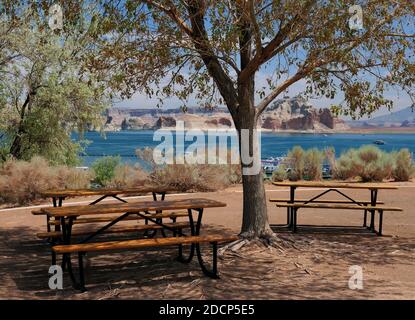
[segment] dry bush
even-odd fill
[[[0,169],[0,202],[19,204],[27,204],[42,197],[39,193],[51,189],[78,188],[84,188],[89,186],[90,180],[90,173],[76,169],[62,166],[54,167],[50,166],[46,160],[40,157],[35,157],[28,161],[23,161],[9,160],[4,163]]]
[[[162,186],[165,186],[173,188],[179,191],[205,192],[223,189],[232,184],[231,177],[235,177],[235,175],[228,165],[212,165],[180,164],[173,164],[157,168],[150,175],[152,183]]]
[[[51,172],[55,172],[58,182],[58,188],[63,189],[85,189],[90,187],[90,183],[94,178],[94,174],[92,170],[88,170],[78,169],[74,167],[59,166],[57,167],[50,167],[49,169]]]
[[[341,155],[335,162],[334,168],[332,166],[333,172],[333,178],[341,180],[347,180],[354,179],[362,170],[359,163],[354,160],[357,158],[355,149],[351,149]]]
[[[312,180],[317,181],[322,179],[322,169],[324,158],[325,158],[324,153],[315,148],[313,148],[306,151],[304,157],[304,177],[309,180]]]
[[[350,149],[345,153],[336,161],[336,165],[334,171],[334,178],[342,180],[354,179],[354,178],[359,177],[364,182],[380,182],[391,177],[393,169],[393,164],[392,157],[375,146],[363,146],[358,149]]]
[[[199,191],[203,192],[208,191],[213,191],[225,188],[233,184],[240,183],[242,179],[240,164],[176,164],[158,165],[154,162],[153,155],[153,149],[149,148],[135,150],[138,158],[142,160],[150,172],[149,177],[150,183],[162,186],[166,186],[181,191]],[[224,152],[227,157],[227,163],[230,163],[231,156],[231,152]]]
[[[391,156],[385,152],[374,146],[362,146],[358,151],[359,160],[361,161],[363,170],[360,172],[359,176],[363,182],[373,182],[371,181],[379,182],[391,178],[393,169],[393,164]]]
[[[131,188],[145,185],[149,178],[148,173],[144,171],[141,167],[137,166],[133,166],[126,164],[121,164],[116,167],[114,171],[114,175],[111,180],[110,180],[105,183],[105,187],[114,188]]]
[[[274,182],[281,182],[287,179],[288,175],[287,173],[287,169],[285,165],[282,164],[278,166],[277,169],[272,172],[271,181]]]
[[[290,171],[288,175],[288,177],[291,181],[295,181],[300,180],[303,178],[304,174],[304,159],[305,151],[299,146],[295,146],[293,149],[288,152],[287,159],[287,163],[290,169]]]
[[[392,153],[391,157],[392,155],[394,165],[392,173],[392,177],[393,177],[395,181],[409,181],[415,174],[415,167],[412,156],[411,152],[407,149],[401,149],[400,151]]]

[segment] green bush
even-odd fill
[[[119,156],[113,157],[115,156],[106,156],[108,157],[103,157],[97,160],[93,163],[91,167],[95,175],[94,182],[100,185],[100,186],[104,186],[108,183],[114,178],[115,174],[115,170],[117,166],[121,164],[121,159]]]
[[[313,180],[317,181],[322,179],[322,170],[323,162],[325,157],[323,152],[319,151],[317,148],[313,148],[306,151],[304,157],[304,175],[303,177],[308,180]]]
[[[411,152],[407,149],[401,149],[400,151],[392,153],[393,165],[392,177],[393,177],[395,181],[409,181],[415,174],[415,167],[412,156]]]

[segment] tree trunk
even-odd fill
[[[35,95],[37,91],[33,90],[28,93],[28,94],[22,106],[20,113],[20,119],[16,133],[16,134],[10,147],[10,149],[9,153],[16,159],[21,159],[22,155],[22,136],[25,132],[24,125],[26,113],[26,108],[29,108],[29,112],[31,108],[30,106],[31,104],[31,97]]]
[[[242,171],[243,193],[243,221],[241,231],[241,236],[249,239],[256,238],[267,238],[272,237],[273,233],[269,225],[267,211],[266,199],[261,162],[260,145],[260,137],[254,134],[257,129],[257,123],[256,110],[254,106],[254,81],[253,80],[245,86],[239,86],[239,103],[238,118],[235,124],[238,131]],[[250,167],[243,160],[243,153],[247,154],[248,150],[253,162],[257,164],[258,170],[243,173]],[[243,137],[242,131],[249,129],[249,139]]]
[[[244,175],[242,179],[243,183],[243,220],[241,232],[241,236],[248,238],[268,238],[273,235],[273,233],[269,226],[267,211],[265,191],[262,172],[257,175]]]
[[[10,148],[10,155],[11,155],[16,159],[20,159],[22,155],[21,152],[22,147],[21,143],[21,141],[22,143],[20,134],[22,134],[22,131],[20,130],[19,129],[15,137],[14,138]]]

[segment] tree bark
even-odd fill
[[[22,135],[25,133],[24,124],[26,113],[26,108],[30,106],[32,96],[36,94],[35,93],[33,90],[33,92],[29,92],[22,106],[20,113],[20,119],[16,133],[12,143],[10,147],[10,151],[9,153],[16,159],[21,159],[22,155]]]
[[[241,236],[249,239],[258,238],[267,238],[272,237],[273,233],[269,225],[267,211],[266,197],[265,192],[262,169],[260,165],[261,156],[259,145],[260,141],[254,133],[257,129],[257,121],[256,110],[254,104],[254,91],[255,85],[253,77],[248,83],[239,85],[238,91],[239,101],[239,108],[237,118],[235,122],[238,132],[241,161],[242,157],[243,148],[249,148],[249,154],[260,167],[259,172],[255,174],[244,174],[244,169],[250,166],[241,162],[242,170],[243,196],[243,219],[241,231]],[[249,139],[242,139],[242,130],[249,130]]]

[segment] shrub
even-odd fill
[[[304,177],[308,180],[321,180],[322,178],[322,167],[324,159],[324,153],[315,148],[306,151],[304,157]]]
[[[205,165],[183,164],[173,164],[157,168],[157,169],[150,174],[151,179],[154,184],[173,188],[179,191],[199,191],[203,192],[208,191],[213,191],[224,188],[230,184],[225,170],[227,170],[226,165]]]
[[[287,163],[290,169],[290,171],[288,175],[288,178],[293,181],[300,180],[303,178],[304,174],[304,156],[305,152],[304,151],[301,147],[297,146],[295,146],[292,150],[288,152],[287,159]]]
[[[393,168],[392,157],[375,146],[363,146],[358,149],[350,149],[337,160],[334,172],[334,177],[343,180],[352,179],[358,177],[364,182],[370,182],[374,181],[378,182],[391,177]]]
[[[104,186],[108,183],[113,179],[115,174],[115,170],[118,165],[120,165],[121,160],[120,157],[108,156],[107,157],[103,157],[95,161],[91,166],[95,176],[94,181],[96,183],[100,185],[100,186]]]
[[[385,152],[381,151],[378,147],[372,146],[364,146],[358,149],[358,159],[361,164],[362,170],[359,175],[359,176],[363,182],[371,182],[373,181],[380,182],[391,177],[393,168],[393,165],[391,156]]]
[[[281,165],[278,166],[277,169],[272,172],[271,181],[274,182],[281,182],[287,179],[288,173],[287,175],[287,170],[286,166],[281,164]]]
[[[58,189],[81,189],[90,188],[90,184],[94,177],[94,173],[90,170],[85,170],[73,167],[61,166],[56,167],[50,167],[49,171],[50,170],[55,172],[58,183]]]
[[[341,155],[335,162],[335,166],[333,168],[333,176],[335,179],[344,180],[354,179],[355,177],[359,175],[362,170],[360,163],[357,162],[357,157],[355,149],[351,149]]]
[[[149,148],[135,150],[138,157],[143,163],[143,166],[149,169],[149,179],[150,183],[162,186],[166,186],[181,191],[215,191],[240,182],[242,181],[241,169],[239,164],[179,164],[157,165],[153,159],[153,150]],[[228,161],[232,153],[227,152]]]
[[[35,157],[28,161],[7,160],[0,168],[0,202],[19,204],[27,204],[33,201],[41,198],[41,192],[51,189],[80,188],[85,188],[89,187],[91,176],[90,172],[64,166],[53,167],[44,159],[40,157]]]
[[[114,170],[114,175],[112,179],[105,182],[105,187],[116,188],[131,188],[139,186],[145,185],[149,178],[147,173],[139,166],[133,166],[126,164],[119,164]]]
[[[413,160],[412,155],[408,149],[401,149],[400,151],[392,153],[392,156],[394,164],[393,168],[392,175],[395,181],[409,181],[415,174],[415,166]]]

